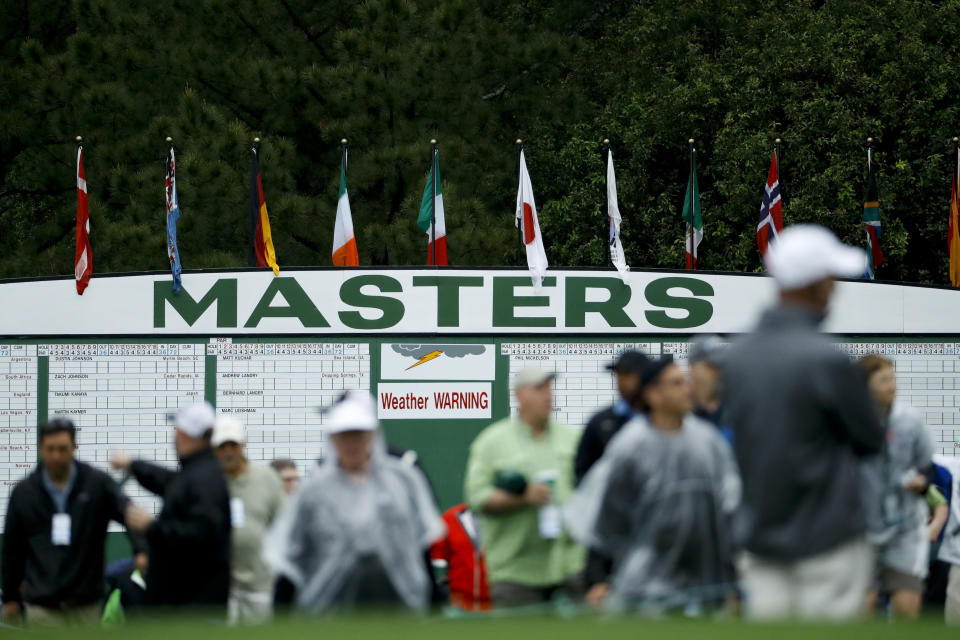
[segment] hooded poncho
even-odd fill
[[[387,455],[384,443],[378,433],[369,464],[362,475],[350,475],[341,470],[335,455],[322,463],[285,506],[264,541],[264,559],[276,572],[285,575],[297,588],[297,606],[302,611],[315,614],[325,611],[335,604],[349,606],[340,593],[368,558],[375,558],[386,574],[394,591],[405,606],[414,610],[424,609],[429,602],[430,585],[423,554],[431,543],[444,535],[445,529],[422,472],[398,459]]]
[[[733,580],[732,546],[729,522],[740,501],[740,480],[730,448],[713,427],[689,414],[677,432],[666,432],[652,427],[645,417],[635,417],[608,445],[603,457],[588,474],[565,510],[565,520],[574,538],[593,549],[601,549],[613,559],[612,601],[626,607],[651,605],[669,607],[723,600]]]

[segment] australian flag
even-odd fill
[[[182,270],[177,243],[177,225],[180,215],[175,179],[175,158],[174,149],[171,144],[168,153],[165,185],[167,252],[173,279],[173,294],[179,294],[182,288],[181,277]]]

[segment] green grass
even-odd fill
[[[841,625],[785,623],[775,624],[747,624],[742,622],[676,619],[652,620],[629,617],[611,618],[584,616],[573,618],[547,617],[501,617],[454,619],[439,617],[419,618],[385,614],[368,614],[332,618],[283,620],[267,626],[228,629],[219,623],[180,619],[132,623],[119,629],[17,633],[0,630],[0,636],[81,640],[87,638],[135,638],[139,640],[212,640],[223,636],[237,639],[304,640],[320,637],[339,640],[409,639],[414,640],[505,640],[509,638],[564,640],[606,640],[646,638],[672,640],[740,640],[765,639],[788,640],[795,638],[883,640],[889,638],[915,638],[925,640],[958,636],[958,630],[945,627],[940,618],[931,618],[912,623],[865,622]]]

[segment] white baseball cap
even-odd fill
[[[213,407],[206,401],[182,407],[174,417],[174,422],[176,429],[191,437],[198,438],[203,437],[206,432],[214,428],[216,417]]]
[[[781,290],[788,291],[804,288],[828,277],[853,277],[862,276],[866,273],[867,257],[863,250],[845,245],[829,230],[817,225],[804,224],[787,227],[770,246],[766,254],[765,261],[767,269]]]
[[[369,393],[361,391],[348,391],[338,402],[325,410],[326,418],[323,428],[329,433],[333,434],[351,431],[375,431],[380,427],[376,414],[376,408],[373,398]]]
[[[211,443],[212,447],[218,447],[222,444],[229,442],[241,444],[245,443],[246,439],[246,431],[244,425],[238,420],[231,416],[220,416],[215,423]]]

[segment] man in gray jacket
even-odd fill
[[[734,446],[743,481],[743,504],[738,530],[746,550],[741,566],[747,616],[756,619],[790,617],[844,619],[861,612],[872,574],[872,551],[866,539],[865,498],[859,478],[860,460],[881,450],[885,433],[869,395],[864,375],[817,330],[827,313],[836,278],[863,275],[866,263],[863,251],[843,245],[825,228],[802,224],[785,230],[766,254],[766,266],[779,288],[779,303],[764,313],[755,331],[732,344],[724,358],[725,404],[734,432]]]

